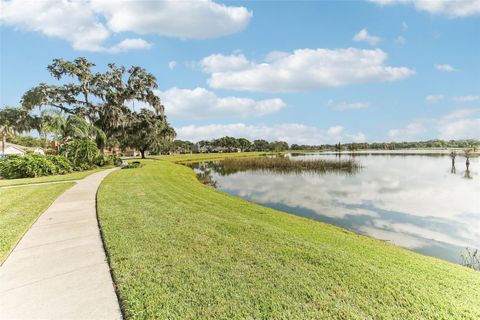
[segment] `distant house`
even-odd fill
[[[22,156],[25,155],[30,152],[36,154],[45,155],[45,153],[43,149],[39,147],[26,147],[6,142],[8,143],[5,144],[5,148],[3,147],[3,143],[4,142],[0,141],[0,157],[3,157],[11,155],[18,155]],[[4,154],[3,150],[5,150]]]

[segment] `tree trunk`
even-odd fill
[[[147,150],[140,150],[141,154],[141,158],[143,159],[147,158],[145,156],[145,151]]]

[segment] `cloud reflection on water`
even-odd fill
[[[461,158],[457,159],[456,175],[451,173],[450,161],[449,157],[409,156],[393,156],[377,155],[356,157],[364,168],[355,175],[327,174],[322,175],[309,173],[297,174],[279,174],[268,172],[241,172],[227,176],[213,173],[213,179],[217,181],[217,188],[261,204],[272,206],[280,205],[288,207],[290,212],[294,213],[298,210],[307,210],[318,216],[318,220],[329,219],[328,222],[338,224],[362,233],[412,249],[426,248],[430,246],[439,246],[472,247],[480,248],[480,187],[478,169],[480,162],[478,158],[471,159],[470,171],[471,179],[464,179],[465,171]],[[453,256],[443,256],[443,258],[454,260]]]

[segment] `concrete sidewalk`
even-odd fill
[[[96,192],[103,178],[116,169],[110,169],[90,175],[65,192],[45,211],[21,240],[0,269],[0,319],[121,319],[121,314],[110,273],[99,231],[95,204]]]

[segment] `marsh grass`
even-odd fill
[[[361,167],[357,162],[351,159],[345,160],[327,160],[323,159],[305,160],[293,160],[288,157],[280,157],[266,157],[244,158],[228,158],[223,161],[224,173],[226,174],[230,174],[241,171],[250,170],[256,170],[286,173],[315,172],[313,173],[340,172],[352,174],[358,171]]]

